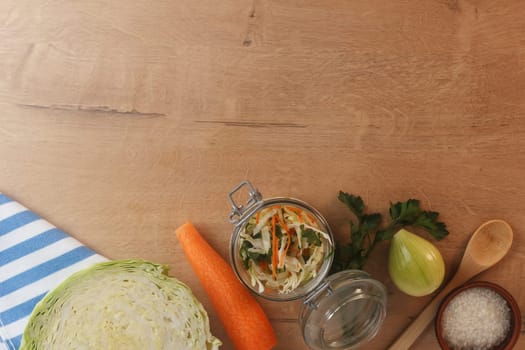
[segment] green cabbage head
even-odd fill
[[[189,287],[175,278],[167,276],[168,267],[142,260],[121,260],[100,263],[74,274],[45,296],[35,307],[24,333],[20,350],[60,350],[89,349],[104,350],[185,349],[199,349],[208,350],[217,349],[222,343],[210,333],[208,315]]]

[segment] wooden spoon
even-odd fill
[[[513,232],[509,224],[502,220],[492,220],[484,223],[474,232],[468,243],[457,271],[452,279],[419,315],[412,323],[389,348],[389,350],[407,350],[431,322],[434,318],[441,302],[447,294],[457,287],[463,284],[478,274],[494,265],[498,262],[506,255],[510,248],[513,240]]]

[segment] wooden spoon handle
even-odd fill
[[[410,325],[398,338],[389,348],[389,350],[407,350],[427,327],[431,323],[435,316],[442,298],[434,298],[430,304],[426,307]]]
[[[417,317],[389,348],[389,350],[407,350],[434,319],[437,311],[441,302],[448,293],[466,280],[460,276],[456,275],[450,283],[435,297],[433,299]]]

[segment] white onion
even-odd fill
[[[442,283],[445,276],[445,265],[441,254],[437,248],[429,241],[404,229],[400,229],[394,236],[391,242],[388,266],[390,276],[395,285],[403,292],[412,296],[423,296],[433,293]]]

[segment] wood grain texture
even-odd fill
[[[482,222],[495,217],[507,220],[515,230],[515,242],[509,257],[479,277],[507,287],[525,311],[525,272],[522,261],[525,256],[525,117],[525,2],[517,0],[329,1],[209,1],[57,1],[1,1],[0,7],[0,190],[12,196],[106,256],[113,258],[141,257],[172,265],[172,274],[187,282],[209,310],[214,332],[225,341],[225,350],[232,347],[173,235],[175,227],[190,219],[226,259],[231,230],[227,192],[243,179],[249,178],[265,196],[290,196],[304,199],[324,213],[340,240],[347,236],[349,213],[335,200],[339,189],[363,196],[371,210],[386,212],[388,202],[418,197],[426,208],[439,211],[452,233],[438,245],[444,256],[450,276],[472,231]],[[405,296],[390,282],[386,269],[387,243],[376,250],[366,269],[387,286],[389,293],[388,315],[384,327],[368,349],[385,349],[431,299]],[[262,301],[281,341],[277,349],[305,349],[296,319],[299,303],[279,304]],[[412,348],[433,350],[439,346],[430,327]],[[525,347],[523,336],[516,348]]]

